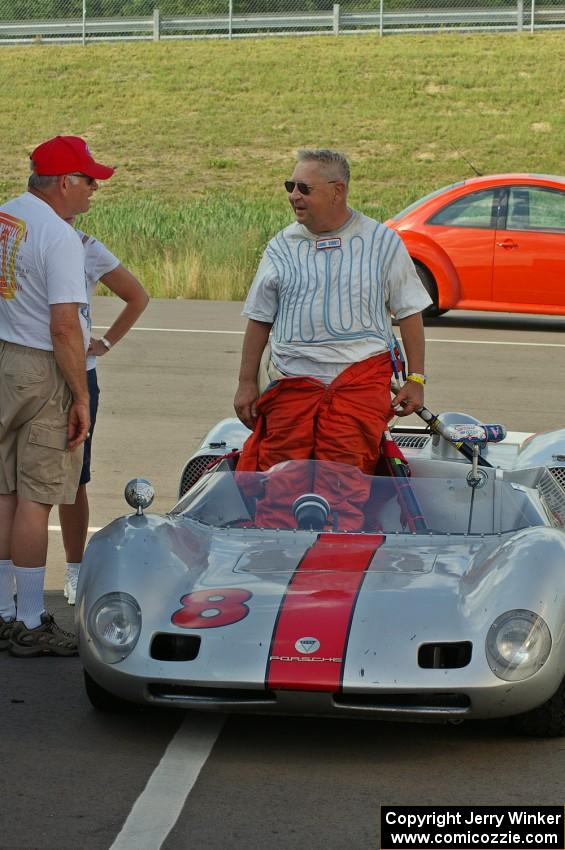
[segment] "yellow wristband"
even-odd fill
[[[409,373],[406,380],[417,383],[421,385],[425,385],[427,379],[425,375],[416,373]]]

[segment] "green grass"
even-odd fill
[[[81,224],[104,242],[140,276],[152,297],[176,297],[233,300],[244,300],[254,270],[259,261],[263,246],[273,234],[287,224],[289,219],[286,207],[256,198],[244,204],[239,199],[214,191],[208,197],[185,203],[135,197],[124,201],[118,200],[111,204],[95,206]]]
[[[101,45],[13,47],[0,50],[0,74],[5,90],[2,140],[1,201],[25,187],[28,154],[38,142],[59,132],[85,135],[99,160],[120,165],[116,176],[101,188],[82,227],[100,238],[136,272],[154,295],[240,299],[248,288],[260,253],[269,236],[291,219],[281,181],[290,175],[297,147],[332,147],[345,151],[352,163],[351,204],[382,220],[430,190],[473,174],[469,162],[482,172],[521,171],[563,173],[563,139],[565,135],[565,32],[522,35],[358,36]]]

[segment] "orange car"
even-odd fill
[[[515,173],[472,178],[444,187],[415,202],[385,223],[399,232],[434,303],[425,314],[438,316],[450,309],[565,315],[565,177],[537,174],[521,174]]]

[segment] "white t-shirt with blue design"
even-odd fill
[[[335,232],[316,235],[300,224],[294,223],[278,233],[268,244],[259,266],[243,310],[243,315],[256,321],[272,323],[271,354],[275,366],[286,375],[309,375],[328,382],[353,363],[392,349],[395,341],[390,314],[401,319],[421,311],[432,303],[430,298],[399,235],[395,231],[360,213],[354,211],[347,222]]]

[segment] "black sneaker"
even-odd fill
[[[35,657],[43,655],[50,655],[67,657],[78,655],[78,648],[76,639],[74,635],[60,628],[56,623],[52,615],[44,611],[41,616],[41,625],[29,630],[22,621],[17,621],[13,627],[9,647],[9,653],[14,656],[21,657]]]
[[[12,633],[16,622],[14,619],[10,620],[5,620],[0,614],[0,652],[9,649]]]

